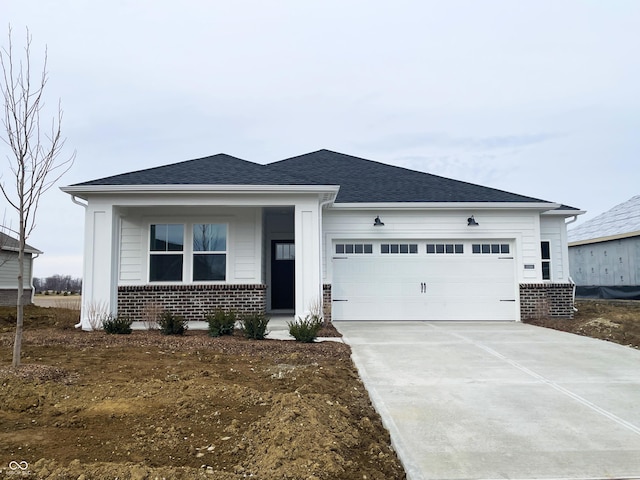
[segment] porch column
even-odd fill
[[[308,314],[311,306],[315,304],[322,305],[321,259],[319,203],[317,199],[307,202],[295,204],[295,316],[303,318]]]
[[[81,317],[81,329],[86,330],[92,330],[101,326],[97,321],[106,314],[117,314],[117,256],[118,246],[116,209],[110,204],[90,204],[86,207],[85,220],[85,230],[82,298]]]

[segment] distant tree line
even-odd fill
[[[54,275],[46,278],[41,278],[33,277],[33,283],[36,293],[53,292],[57,292],[62,293],[66,292],[71,293],[81,293],[82,285],[82,278],[74,278],[69,275],[64,276],[62,275]]]

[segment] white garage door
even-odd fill
[[[332,318],[336,320],[504,320],[513,321],[517,319],[516,304],[517,286],[515,280],[513,245],[510,241],[423,241],[381,242],[343,241],[333,245]]]

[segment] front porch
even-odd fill
[[[105,313],[126,316],[136,321],[145,321],[150,310],[170,310],[192,322],[205,320],[207,314],[217,309],[234,310],[240,314],[265,313],[305,316],[310,306],[322,300],[321,267],[321,239],[322,209],[327,196],[310,193],[255,195],[231,198],[197,195],[171,198],[170,203],[162,206],[153,203],[151,198],[119,199],[119,204],[89,203],[86,214],[85,277],[83,296],[82,329],[91,330],[95,324],[95,309],[98,305]],[[202,260],[208,257],[215,260],[215,278],[202,282]],[[216,248],[202,248],[202,231],[217,231]],[[171,267],[170,276],[162,277],[164,266]],[[161,238],[157,232],[168,232]]]

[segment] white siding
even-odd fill
[[[261,225],[259,212],[253,212],[249,211],[235,217],[234,227],[234,232],[230,253],[233,253],[232,261],[234,266],[233,271],[234,281],[242,283],[260,283],[260,266],[259,255],[261,243],[259,234]]]
[[[121,221],[121,229],[119,279],[121,283],[125,284],[129,282],[140,282],[144,276],[142,268],[142,254],[146,236],[143,235],[139,217],[135,223],[131,218],[123,218]]]
[[[346,210],[328,208],[325,212],[323,218],[324,245],[323,268],[325,283],[331,283],[332,274],[331,267],[332,246],[333,240],[348,239],[462,239],[468,240],[499,239],[513,241],[516,266],[516,282],[535,282],[541,278],[540,263],[540,216],[538,212],[525,210],[517,211],[443,211],[411,210],[397,211]],[[472,214],[480,226],[472,227],[467,226],[467,218]],[[381,227],[373,227],[374,219],[378,214],[385,225]],[[534,269],[525,269],[525,265],[534,265]]]
[[[548,216],[542,215],[540,222],[540,237],[541,241],[549,241],[551,254],[551,282],[567,282],[569,274],[568,261],[568,252],[566,235],[566,226],[564,217]]]
[[[7,289],[17,289],[18,265],[18,254],[14,252],[1,251],[0,256],[0,288]],[[26,288],[31,288],[31,267],[32,263],[31,254],[25,254],[23,286]]]

